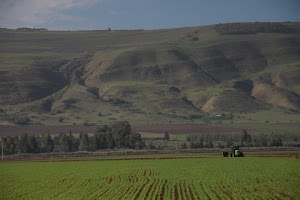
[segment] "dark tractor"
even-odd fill
[[[239,150],[239,146],[232,146],[230,151],[228,152],[224,152],[222,153],[223,157],[244,157],[244,154]]]

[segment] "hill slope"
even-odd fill
[[[40,32],[0,30],[0,89],[1,121],[18,121],[21,116],[30,116],[32,123],[55,124],[60,122],[69,123],[81,123],[85,122],[100,124],[115,120],[128,120],[134,123],[191,123],[191,120],[202,120],[210,118],[216,112],[226,113],[230,120],[246,119],[248,113],[278,113],[278,121],[293,120],[300,110],[300,34],[300,23],[236,23],[231,24],[163,30],[63,32]]]

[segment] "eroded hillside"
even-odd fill
[[[0,97],[2,122],[10,121],[15,122],[17,116],[29,116],[34,123],[52,124],[63,123],[93,123],[100,124],[115,120],[128,120],[134,123],[189,123],[193,120],[204,120],[216,113],[226,113],[232,120],[248,113],[285,113],[285,115],[297,115],[300,110],[300,55],[300,25],[296,23],[246,23],[151,31],[101,31],[79,32],[31,32],[4,30],[0,32],[1,45],[0,50]]]

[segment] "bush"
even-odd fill
[[[89,124],[86,120],[83,124],[83,126],[89,126]]]
[[[27,116],[23,117],[16,117],[15,120],[15,124],[20,125],[29,125],[30,121],[31,121],[29,117]]]
[[[65,118],[63,117],[59,117],[58,122],[62,123],[63,122]]]
[[[187,149],[187,145],[188,144],[184,143],[181,145],[181,149]]]

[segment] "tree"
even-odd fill
[[[116,147],[119,148],[124,148],[129,147],[129,136],[131,132],[131,126],[128,121],[124,121],[122,122],[118,122],[112,125],[111,130],[114,140],[115,138]]]
[[[168,140],[166,141],[170,140],[170,138],[167,130],[164,135],[164,140]]]
[[[270,144],[270,146],[278,146],[276,147],[280,146],[283,146],[282,140],[280,136],[275,136],[272,140]]]
[[[226,148],[227,146],[228,148],[234,145],[233,138],[231,137],[229,137],[226,142],[227,142],[226,144]]]
[[[59,140],[60,150],[63,152],[70,152],[72,149],[72,143],[69,136],[65,134],[62,134]]]
[[[267,135],[265,134],[260,134],[258,140],[258,146],[265,147],[269,146],[268,145]]]
[[[16,150],[16,144],[14,138],[12,136],[8,136],[6,137],[1,137],[1,146],[3,143],[3,148],[4,154],[14,154]]]
[[[137,149],[141,149],[145,147],[145,145],[142,140],[141,135],[138,133],[133,132],[133,134],[132,132],[129,136],[129,148]]]
[[[44,152],[52,152],[54,148],[54,143],[50,135],[51,134],[46,134],[48,135],[43,135],[41,145],[41,151]]]
[[[94,136],[90,137],[89,138],[89,147],[87,148],[91,151],[95,151],[98,150],[98,146],[96,137]],[[80,150],[80,146],[79,144],[79,148]]]
[[[30,147],[28,141],[28,134],[24,134],[20,136],[18,143],[20,153],[29,153],[30,151]]]
[[[39,153],[38,143],[35,136],[33,135],[29,135],[31,136],[28,136],[29,152],[30,153]]]
[[[214,146],[214,145],[211,138],[207,143],[206,146],[208,148],[213,148]]]
[[[187,149],[187,145],[188,144],[184,143],[181,145],[181,149]]]
[[[80,142],[79,150],[82,151],[89,151],[89,141],[88,134],[84,134]]]
[[[115,148],[115,141],[113,137],[111,132],[109,132],[106,134],[107,146],[108,148],[113,149]]]
[[[204,146],[204,141],[203,137],[201,137],[198,145],[198,148],[203,148]]]
[[[78,151],[79,149],[80,143],[80,139],[79,138],[75,138],[73,135],[71,139],[72,141],[72,151]]]
[[[221,149],[224,149],[224,145],[223,145],[220,143],[218,143],[217,147]]]
[[[191,145],[191,149],[196,149],[198,147],[196,145],[192,140]]]
[[[121,122],[118,122],[114,123],[111,127],[106,126],[97,128],[94,134],[93,143],[94,144],[89,146],[91,146],[95,149],[104,149],[111,148],[109,149],[120,148],[128,148],[141,149],[145,147],[145,143],[143,142],[140,134],[132,132],[129,122],[125,121]]]

